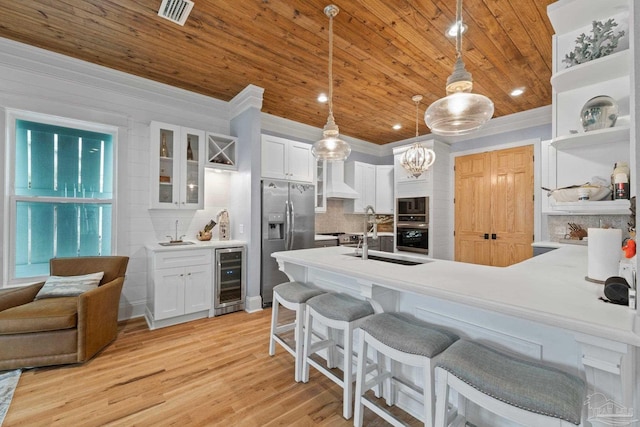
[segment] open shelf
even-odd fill
[[[552,76],[551,83],[556,92],[563,92],[599,83],[605,80],[609,80],[629,75],[631,56],[629,49],[625,50],[581,64],[576,65],[559,71]]]
[[[237,138],[233,137],[211,133],[207,133],[206,139],[207,141],[207,155],[205,165],[207,167],[231,170],[237,170],[236,145]]]
[[[630,215],[630,201],[625,199],[619,200],[588,201],[568,202],[556,202],[550,199],[550,208],[555,212],[565,214],[569,213],[576,214],[589,214],[593,215],[602,214],[625,214]]]
[[[597,145],[608,144],[621,141],[630,141],[630,127],[626,125],[584,132],[560,136],[555,138],[551,144],[553,146],[557,149],[564,150],[575,148],[579,148],[591,145]]]

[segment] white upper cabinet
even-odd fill
[[[631,66],[633,62],[632,53],[629,49],[629,41],[634,35],[634,29],[629,26],[630,8],[634,7],[632,0],[609,0],[604,8],[601,0],[562,0],[548,6],[548,14],[556,32],[553,37],[552,116],[552,140],[542,144],[543,165],[541,186],[549,188],[558,188],[590,182],[595,176],[609,179],[616,162],[627,162],[634,172],[635,162],[631,155],[630,126],[635,119],[630,116]],[[625,34],[618,42],[618,46],[613,53],[603,57],[570,66],[564,60],[566,55],[574,51],[577,45],[576,39],[582,34],[592,36],[592,23],[596,21],[605,22],[611,18],[618,25],[612,28],[614,35],[623,30]],[[602,95],[612,97],[619,106],[618,117],[613,127],[586,131],[581,124],[581,110],[590,99]],[[627,202],[618,200],[592,201],[578,203],[559,203],[550,198],[543,192],[543,211],[549,213],[629,213]],[[631,187],[631,193],[635,195],[635,189]]]
[[[261,162],[262,172],[262,177],[276,179],[289,180],[301,182],[313,183],[316,163],[311,152],[311,145],[278,137],[266,135],[262,135],[262,158]]]
[[[344,163],[344,171],[345,183],[352,188],[359,194],[359,198],[344,201],[344,208],[345,212],[360,213],[364,213],[364,210],[369,204],[376,209],[375,205],[376,189],[376,172],[375,165],[354,161]]]
[[[327,160],[321,160],[316,162],[315,191],[316,197],[315,208],[315,212],[320,213],[326,212],[327,208],[327,196],[326,192],[327,174]]]
[[[394,199],[394,165],[376,165],[375,196],[375,209],[377,214],[393,214],[395,202]]]
[[[204,161],[204,151],[205,131],[193,129],[157,122],[151,122],[150,127],[150,192],[151,196],[150,205],[151,209],[203,209]]]

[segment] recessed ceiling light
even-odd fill
[[[395,124],[391,127],[395,130],[398,130],[402,128],[402,125],[400,124]]]
[[[514,97],[519,96],[523,94],[525,90],[524,88],[517,88],[513,90],[512,90],[510,94],[510,95]]]
[[[449,28],[445,34],[449,37],[453,37],[452,38],[457,36],[458,23],[457,22],[453,24]],[[462,26],[461,33],[464,34],[468,28],[466,24],[463,23]]]
[[[324,103],[328,101],[328,98],[326,94],[322,93],[320,94],[319,94],[317,99],[319,103]]]

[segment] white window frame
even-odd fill
[[[3,247],[4,255],[4,283],[9,286],[30,283],[34,283],[45,280],[47,276],[36,276],[25,278],[15,278],[16,213],[17,201],[28,201],[36,198],[25,196],[15,196],[15,168],[16,120],[22,120],[101,133],[110,134],[113,138],[113,190],[111,199],[76,199],[74,203],[82,204],[109,203],[111,207],[111,251],[114,255],[116,251],[117,221],[117,213],[118,163],[118,136],[119,128],[115,126],[96,123],[45,114],[13,109],[5,109],[6,129],[5,139],[6,171],[5,180],[6,184],[4,214],[5,212],[4,231],[4,236],[10,236],[5,241]],[[60,202],[59,198],[51,198],[37,197],[38,202]]]

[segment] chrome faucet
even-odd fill
[[[371,205],[367,205],[365,209],[364,216],[364,223],[362,243],[362,260],[368,260],[368,238],[369,224],[372,223],[373,225],[373,233],[372,238],[377,240],[377,225],[375,216],[376,214],[374,209]]]
[[[182,242],[183,237],[187,236],[186,235],[182,235],[178,237],[178,228],[179,220],[176,220],[175,223],[175,238],[174,236],[166,235],[170,240],[171,243],[175,243]]]

